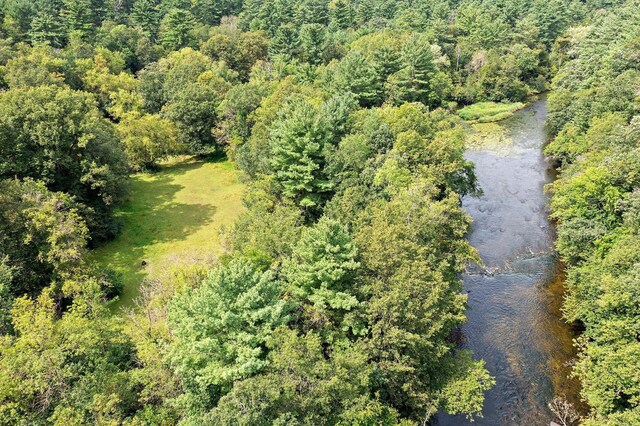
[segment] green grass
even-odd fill
[[[122,274],[125,287],[116,306],[130,306],[139,292],[139,287],[146,276],[153,276],[155,270],[173,259],[186,256],[197,259],[206,259],[221,253],[222,249],[220,230],[221,226],[231,226],[243,208],[242,201],[243,186],[238,180],[237,171],[233,163],[223,159],[205,161],[182,157],[162,166],[157,173],[134,175],[131,181],[131,190],[128,200],[116,214],[123,224],[121,231],[115,239],[93,251],[92,258],[101,267],[110,267]]]
[[[465,107],[459,110],[458,113],[461,118],[470,122],[481,123],[486,123],[499,121],[512,116],[514,112],[524,107],[526,105],[520,102],[514,103],[479,102]]]

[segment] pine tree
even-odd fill
[[[377,105],[382,102],[382,85],[375,68],[361,51],[352,51],[341,61],[336,69],[334,80],[337,88],[342,91],[348,91],[355,94],[361,106],[366,107]]]
[[[166,48],[170,50],[177,50],[188,45],[192,42],[192,38],[190,34],[191,29],[195,20],[193,16],[189,11],[181,9],[171,9],[165,16],[161,22],[159,35],[160,43]]]
[[[330,11],[331,11],[331,19],[339,28],[344,29],[349,28],[353,25],[354,19],[354,11],[350,4],[347,0],[337,0],[332,3]]]
[[[329,21],[329,12],[326,0],[304,0],[299,6],[296,12],[296,21],[298,25],[307,24],[314,24],[327,25]]]
[[[302,56],[304,60],[312,64],[317,64],[321,62],[325,46],[326,31],[325,27],[320,24],[306,24],[301,27],[299,36]]]
[[[413,36],[404,48],[401,57],[401,62],[402,68],[397,72],[390,76],[388,86],[391,100],[396,103],[411,102],[421,102],[428,105],[432,99],[431,93],[432,87],[431,81],[437,70],[433,61],[433,54],[428,43],[423,37]]]
[[[298,35],[295,28],[292,24],[286,24],[280,26],[276,32],[269,45],[269,56],[273,57],[281,55],[288,59],[296,55],[298,51],[299,42]]]
[[[158,6],[155,0],[136,0],[132,8],[131,15],[132,21],[140,27],[147,36],[153,41],[157,35],[160,23],[160,15],[158,10]]]
[[[315,318],[311,322],[322,323],[326,321],[315,321],[319,316],[329,320],[337,327],[342,321],[344,314],[359,304],[353,289],[355,271],[359,268],[359,264],[356,260],[357,250],[352,238],[344,227],[338,221],[324,217],[312,228],[307,228],[293,252],[293,256],[283,264],[284,275],[289,284],[289,292],[304,305],[308,305],[311,312],[307,313]]]
[[[50,45],[54,47],[62,47],[64,40],[64,35],[59,21],[52,15],[48,13],[40,13],[32,20],[29,34],[33,45],[43,44]]]
[[[215,25],[219,24],[221,18],[225,12],[223,9],[224,3],[218,0],[193,0],[193,12],[200,22],[209,25]]]
[[[64,5],[61,14],[66,24],[67,33],[77,32],[83,38],[93,33],[95,27],[94,22],[93,9],[91,0],[64,0]]]
[[[399,54],[390,47],[384,46],[379,49],[375,50],[373,54],[373,58],[374,66],[381,82],[384,83],[389,76],[397,72],[401,67]]]
[[[290,100],[281,113],[279,118],[271,129],[269,142],[272,153],[271,165],[275,173],[275,177],[282,187],[282,192],[284,196],[293,200],[301,207],[308,211],[322,202],[323,196],[332,189],[332,184],[326,177],[323,170],[325,160],[323,154],[323,150],[331,135],[322,116],[319,116],[318,111],[311,103],[301,97],[295,97]]]

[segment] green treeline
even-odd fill
[[[478,102],[518,102],[545,89],[556,70],[549,123],[556,138],[547,151],[566,166],[554,192],[554,209],[560,224],[559,251],[572,266],[567,316],[586,323],[585,350],[577,369],[586,381],[585,394],[598,416],[619,415],[638,404],[637,383],[618,382],[636,377],[592,359],[612,353],[618,366],[632,368],[632,309],[637,306],[627,281],[633,282],[634,194],[633,147],[638,75],[637,3],[619,7],[613,15],[603,12],[590,27],[568,27],[613,4],[567,0],[438,1],[328,0],[2,0],[0,8],[0,424],[201,425],[366,425],[425,424],[438,410],[479,417],[485,392],[494,383],[481,361],[457,347],[451,334],[466,320],[459,273],[478,256],[465,239],[470,220],[460,207],[460,196],[478,193],[472,164],[464,160],[464,135],[454,109]],[[213,265],[176,261],[145,282],[134,310],[116,313],[111,307],[123,283],[116,272],[91,264],[86,253],[119,233],[114,211],[126,199],[128,176],[134,172],[153,173],[166,158],[182,154],[202,156],[227,155],[237,166],[247,184],[245,210],[232,228],[224,230],[226,254]],[[592,295],[599,287],[581,289],[587,282],[610,282],[598,307],[583,305],[579,294]],[[621,338],[598,340],[598,330],[614,328]],[[617,21],[627,22],[629,38],[621,40]],[[600,323],[609,314],[613,323]]]
[[[580,355],[574,370],[582,382],[582,395],[593,411],[585,425],[634,425],[640,422],[640,125],[640,2],[630,1],[624,5],[597,16],[586,25],[576,27],[558,40],[554,52],[557,61],[562,64],[553,82],[553,91],[549,98],[548,129],[555,136],[545,152],[561,164],[561,176],[552,186],[552,214],[558,221],[557,250],[568,266],[567,292],[564,309],[566,319],[583,323],[585,331],[578,340]]]

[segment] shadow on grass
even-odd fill
[[[164,166],[158,172],[139,175],[132,179],[129,198],[116,215],[122,226],[121,231],[114,240],[97,248],[95,258],[101,267],[109,267],[121,273],[124,283],[124,290],[116,305],[128,305],[138,293],[139,284],[147,274],[147,265],[157,253],[153,247],[157,244],[183,241],[202,228],[211,225],[214,220],[218,208],[214,205],[195,202],[187,204],[177,201],[177,194],[186,187],[178,182],[181,176],[202,167],[207,162],[219,163],[225,161],[224,156],[205,159],[187,159],[178,163]]]

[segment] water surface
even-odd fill
[[[484,194],[479,197],[465,197],[463,207],[474,218],[468,241],[478,250],[485,265],[471,267],[462,279],[469,299],[468,322],[461,328],[462,346],[472,350],[475,357],[484,359],[490,372],[496,379],[496,384],[486,395],[482,418],[470,423],[462,416],[440,415],[436,422],[439,426],[456,425],[548,425],[553,418],[547,407],[554,394],[566,394],[570,400],[576,400],[577,382],[567,379],[574,354],[571,329],[560,319],[562,288],[562,274],[553,251],[554,228],[548,217],[548,200],[543,187],[552,180],[551,170],[541,153],[545,138],[543,128],[547,106],[543,99],[516,113],[511,119],[468,129],[472,134],[473,146],[465,156],[475,163],[477,177]]]

